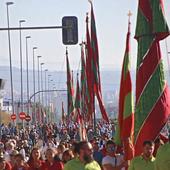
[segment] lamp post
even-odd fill
[[[43,91],[43,66],[45,63],[41,63],[40,66],[41,64],[41,90]],[[42,106],[44,106],[43,97],[43,92],[42,93]]]
[[[47,75],[48,69],[45,69],[45,90],[47,90]],[[46,108],[48,104],[47,99],[47,92],[45,97],[46,103],[45,101],[46,104]]]
[[[14,114],[14,103],[13,88],[13,82],[12,67],[12,58],[11,45],[10,32],[9,26],[10,27],[9,21],[10,23],[9,18],[9,6],[15,4],[12,2],[8,2],[6,3],[7,9],[7,18],[8,32],[8,40],[9,50],[9,54],[10,68],[10,78],[11,92],[12,106],[12,114]]]
[[[49,92],[47,98],[48,114],[47,113],[48,120],[48,124],[50,121],[50,97],[51,93]],[[50,79],[52,75],[48,75],[48,83],[47,83],[48,85],[47,90],[48,88],[48,92],[50,89]]]
[[[27,111],[28,116],[29,114],[30,109],[29,96],[29,73],[28,68],[29,70],[28,59],[28,39],[32,38],[30,37],[32,36],[27,36],[25,37],[26,39],[26,63],[27,77],[27,104],[28,102]]]
[[[33,89],[34,95],[36,90],[35,87],[36,89],[35,84],[35,50],[37,50],[37,47],[33,47]],[[33,121],[35,124],[36,120],[36,108],[35,95],[34,98],[34,112]]]
[[[37,56],[37,60],[38,68],[38,91],[40,91],[40,66],[39,68],[40,64],[39,65],[40,61],[39,61],[42,56]],[[39,106],[40,104],[40,93],[39,95]]]
[[[21,29],[19,31],[20,41],[20,68],[21,82],[20,81],[21,85],[21,111],[22,113],[24,109],[23,100],[23,72],[22,57],[22,34]],[[19,28],[22,28],[21,27],[21,24],[27,21],[23,20],[19,20]]]

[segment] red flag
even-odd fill
[[[95,20],[93,9],[93,6],[91,2],[91,46],[92,56],[91,60],[92,66],[93,83],[94,93],[95,93],[99,103],[99,105],[103,119],[108,122],[109,122],[109,119],[102,100],[101,84],[100,77],[100,73],[99,62],[99,58],[98,45],[97,36]]]
[[[66,114],[65,116],[64,106],[64,102],[62,102],[62,123],[65,124],[65,119],[66,117],[65,118]]]
[[[86,67],[87,83],[89,95],[88,98],[88,109],[89,115],[88,113],[89,117],[88,115],[89,118],[89,121],[92,121],[92,117],[94,112],[94,96],[93,81],[92,66],[92,54],[91,43],[89,31],[88,24],[88,15],[86,18],[86,51],[87,49],[86,56]]]
[[[68,52],[66,48],[66,55],[67,69],[67,92],[68,102],[67,100],[68,104],[68,111],[67,109],[68,113],[68,117],[69,116],[73,113],[74,108],[73,103],[74,90],[73,85],[73,75],[71,74],[69,61],[68,56]]]
[[[124,153],[125,160],[130,160],[133,158],[134,154],[133,142],[134,128],[134,111],[133,102],[132,87],[132,83],[130,73],[130,21],[129,21],[127,37],[126,42],[126,47],[123,64],[121,76],[120,88],[119,101],[119,106],[118,125],[116,131],[116,143],[119,144],[123,144],[124,148]]]

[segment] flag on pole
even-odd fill
[[[73,103],[74,92],[73,83],[73,78],[70,70],[70,66],[68,56],[68,51],[66,48],[66,55],[67,69],[67,96],[68,108],[67,113],[68,111],[68,116],[70,116],[73,112],[74,108]]]
[[[64,109],[64,102],[62,100],[62,124],[65,124],[66,122],[66,117]]]
[[[86,139],[86,134],[84,120],[81,113],[80,106],[80,102],[81,98],[80,93],[79,81],[79,77],[77,73],[77,83],[76,92],[75,107],[75,115],[74,115],[76,119],[79,126],[80,140],[82,141]]]
[[[92,52],[91,43],[89,31],[88,25],[89,19],[87,14],[86,19],[86,72],[87,78],[88,94],[88,118],[90,123],[92,120],[93,115],[94,111],[94,93],[93,82],[94,78],[93,80],[92,65]]]
[[[84,118],[88,116],[88,90],[87,83],[86,68],[85,58],[84,51],[84,44],[82,41],[81,48],[81,111]]]
[[[80,111],[80,103],[81,99],[80,94],[79,79],[78,73],[77,75],[77,83],[76,92],[75,105],[74,104],[75,112],[74,117],[77,118],[77,115],[81,114]]]
[[[128,31],[126,41],[126,48],[123,63],[122,69],[120,86],[119,99],[119,107],[118,124],[116,130],[116,143],[119,144],[123,144],[124,150],[124,156],[125,160],[130,160],[133,158],[134,154],[133,142],[134,128],[134,109],[133,102],[132,87],[132,83],[130,73],[130,18],[129,20],[128,27]]]
[[[165,39],[169,34],[169,30],[166,21],[164,17],[163,6],[162,0],[139,0],[139,4],[137,20],[136,33],[135,37],[138,42],[138,55],[137,60],[136,83],[136,99],[135,122],[135,155],[141,154],[142,150],[142,144],[144,140],[153,140],[157,137],[167,121],[168,116],[170,112],[170,101],[168,87],[164,75],[163,64],[161,56],[161,51],[159,41]]]
[[[103,119],[107,122],[109,122],[109,119],[106,111],[104,105],[102,98],[101,84],[100,77],[99,59],[98,44],[96,28],[95,18],[93,9],[93,5],[91,1],[91,50],[92,56],[91,60],[92,66],[93,82],[94,93],[95,93],[98,100],[99,105],[100,109]]]

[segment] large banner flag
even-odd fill
[[[164,17],[163,6],[162,0],[139,0],[139,4],[137,20],[136,33],[135,37],[138,42],[138,55],[137,59],[136,82],[136,93],[135,128],[135,155],[141,154],[142,150],[142,144],[144,140],[153,140],[157,137],[167,121],[170,111],[170,100],[168,88],[164,75],[162,58],[161,57],[161,51],[159,41],[165,39],[169,34],[169,30],[166,21]]]
[[[88,100],[89,102],[88,98],[89,100],[88,89],[87,82],[86,67],[85,59],[84,48],[84,44],[82,41],[81,48],[81,111],[84,119],[87,118],[88,114]]]
[[[94,111],[94,102],[95,104],[94,97],[94,92],[93,83],[94,77],[93,79],[92,63],[92,53],[91,42],[89,30],[88,25],[88,15],[86,18],[86,72],[87,78],[88,94],[88,116],[89,122],[93,120],[92,119]]]
[[[67,113],[68,111],[68,116],[69,116],[73,113],[74,109],[73,100],[74,94],[73,79],[71,72],[70,67],[68,56],[68,51],[66,48],[66,57],[67,71],[67,96],[68,108]]]
[[[66,122],[66,115],[64,109],[64,102],[62,100],[62,124],[65,124]]]
[[[123,144],[124,148],[124,152],[125,160],[130,160],[133,158],[134,154],[133,142],[134,128],[134,107],[133,102],[132,87],[132,83],[130,73],[130,20],[129,20],[127,37],[126,40],[126,48],[124,57],[122,70],[121,77],[120,87],[119,98],[119,108],[118,123],[116,131],[116,143],[119,144]]]
[[[76,92],[75,107],[75,112],[74,116],[79,126],[79,132],[81,141],[86,140],[86,132],[85,128],[84,119],[83,119],[80,106],[81,104],[80,105],[81,99],[80,90],[79,81],[79,77],[77,73],[77,83]]]
[[[107,122],[109,122],[109,119],[106,111],[104,105],[102,98],[101,85],[100,76],[99,59],[98,43],[97,36],[96,28],[95,19],[93,8],[93,5],[91,1],[91,50],[92,56],[91,60],[92,66],[93,82],[94,93],[95,93],[98,100],[99,105],[103,119]]]

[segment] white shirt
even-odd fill
[[[104,157],[102,161],[102,165],[106,165],[109,164],[113,166],[114,167],[119,166],[123,161],[123,155],[116,155],[116,159],[115,157],[112,157],[108,155]],[[125,170],[125,168],[120,169],[123,170]]]

